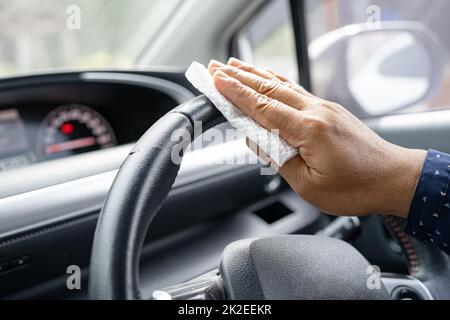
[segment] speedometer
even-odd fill
[[[113,147],[117,144],[114,132],[108,122],[96,111],[89,107],[82,105],[66,105],[53,110],[42,122],[38,139],[39,152],[47,160],[65,157],[72,155]]]

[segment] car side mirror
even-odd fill
[[[441,85],[445,67],[445,50],[440,41],[428,27],[421,22],[400,21],[396,22],[381,22],[375,25],[370,23],[350,25],[323,35],[310,44],[309,49],[312,70],[314,75],[312,85],[316,95],[338,102],[344,105],[357,116],[361,117],[385,115],[405,108],[417,105],[433,97]]]

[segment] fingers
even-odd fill
[[[208,65],[208,69],[211,75],[214,75],[217,70],[226,66],[226,65],[216,60],[211,60],[209,64]]]
[[[266,79],[272,80],[276,80],[283,81],[280,79],[274,74],[268,71],[267,69],[259,67],[246,63],[235,58],[230,58],[228,62],[228,65],[241,69],[241,70],[249,72],[259,76]]]
[[[280,175],[290,184],[295,183],[293,182],[297,183],[297,184],[303,180],[303,178],[299,177],[298,174],[303,174],[303,169],[307,169],[308,168],[304,160],[302,159],[300,155],[299,155],[294,158],[286,162],[279,170]]]
[[[283,82],[290,83],[291,81],[287,78],[280,74],[268,68],[265,68],[266,71],[274,76],[279,80]]]
[[[277,81],[266,79],[252,73],[241,70],[231,66],[226,66],[220,69],[223,72],[239,81],[243,84],[251,88],[257,92],[279,101],[289,106],[299,110],[310,103],[305,97],[297,92]]]
[[[302,110],[306,106],[314,104],[314,101],[312,101],[308,98],[280,82],[281,81],[264,78],[257,74],[240,69],[236,67],[225,65],[214,61],[209,64],[210,73],[214,74],[219,70],[236,79],[246,86],[247,86],[261,94],[277,100],[285,104],[298,110]]]
[[[299,93],[305,95],[309,97],[315,97],[299,85],[290,81],[289,79],[282,75],[268,68],[263,68],[252,65],[248,63],[243,62],[235,58],[229,58],[228,64],[235,67],[240,69],[260,76],[267,79],[276,80],[282,83],[286,86]]]
[[[301,86],[294,82],[292,82],[288,79],[282,75],[270,69],[266,68],[267,71],[272,74],[280,81],[285,85],[289,87],[299,93],[307,96],[312,98],[316,98],[315,96],[306,90]]]
[[[299,155],[292,159],[287,162],[280,168],[279,168],[278,172],[283,178],[291,187],[292,189],[297,191],[301,196],[305,190],[305,188],[309,186],[308,180],[309,170],[310,170],[308,166],[302,157]]]
[[[276,74],[265,68],[261,68],[241,61],[235,58],[230,58],[228,62],[228,66],[231,66],[239,69],[259,76],[262,78],[270,80],[278,81],[282,83],[285,82],[289,82],[285,77],[286,81],[283,80],[276,75]],[[211,60],[210,64],[208,66],[209,70],[212,75],[218,70],[227,66],[227,65],[215,60]]]
[[[254,142],[248,138],[246,138],[246,143],[249,149],[253,152],[273,169],[277,172],[290,184],[294,187],[293,184],[297,187],[299,182],[300,182],[304,179],[300,179],[299,175],[303,175],[304,170],[308,168],[304,160],[299,156],[296,157],[286,162],[282,167],[278,167],[276,163]]]
[[[284,164],[281,168],[277,166],[273,160],[254,142],[247,138],[246,141],[248,148],[253,152],[266,163],[270,165],[271,168],[277,172],[296,190],[301,190],[301,185],[305,179],[304,175],[307,173],[308,167],[303,159],[299,156],[295,157]]]
[[[279,130],[280,136],[290,144],[295,147],[298,143],[294,137],[298,131],[302,121],[302,113],[277,100],[260,93],[242,83],[238,80],[221,71],[217,71],[214,76],[215,85],[220,92],[238,108],[262,126],[270,130]]]

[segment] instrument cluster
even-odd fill
[[[32,122],[29,117],[23,117],[22,113],[27,115],[27,110],[18,108],[0,110],[0,171],[8,170],[23,167],[39,162],[51,160],[113,147],[117,145],[115,132],[105,117],[93,108],[85,105],[77,104],[70,104],[56,107],[48,112],[34,116]]]

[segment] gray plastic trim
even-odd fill
[[[19,230],[65,220],[69,218],[76,218],[101,209],[104,200],[120,165],[131,149],[132,145],[128,145],[112,149],[60,160],[39,164],[23,169],[0,173],[0,181],[7,181],[0,186],[0,237],[14,233]],[[442,138],[448,132],[450,137],[450,110],[439,111],[420,114],[394,115],[368,121],[368,125],[390,141],[408,147],[434,148],[450,153],[449,147]],[[236,141],[225,144],[214,146],[190,152],[184,157],[180,172],[175,184],[174,193],[193,182],[223,174],[237,173],[255,169],[255,165],[230,165],[222,164],[228,159],[247,157],[255,161],[254,155],[247,148],[243,142]],[[75,168],[72,173],[67,170],[72,164],[83,167],[102,166],[102,171],[98,168],[90,172],[83,171],[84,176],[78,176]],[[55,171],[63,173],[53,181],[45,181],[55,177]],[[21,186],[27,187],[22,190]]]
[[[100,210],[107,194],[114,180],[121,162],[119,163],[115,169],[95,175],[10,196],[0,199],[0,239],[24,230],[79,217]],[[259,163],[254,154],[250,152],[242,140],[237,140],[232,142],[210,147],[187,153],[183,159],[180,171],[173,188],[172,194],[194,182],[220,175],[229,174],[236,174],[256,169]],[[253,165],[236,165],[224,164],[228,158],[233,156],[239,159],[246,157],[255,161]],[[43,174],[56,167],[51,162],[40,166]],[[117,150],[119,159],[124,157],[124,146]],[[11,178],[18,174],[11,171],[5,173]],[[33,178],[24,174],[24,178],[33,180]],[[112,156],[111,151],[107,155]],[[43,178],[42,174],[37,177]],[[2,175],[0,180],[6,176]]]
[[[85,81],[100,81],[110,83],[127,83],[141,86],[157,90],[170,96],[180,105],[190,99],[194,98],[194,94],[184,87],[174,82],[163,79],[150,76],[140,75],[125,73],[99,72],[87,72],[80,74],[80,78]]]
[[[450,145],[445,137],[450,137],[450,110],[441,110],[439,111],[432,111],[419,113],[392,115],[374,119],[367,120],[366,124],[385,139],[393,143],[409,148],[434,149],[444,152],[450,153]]]

